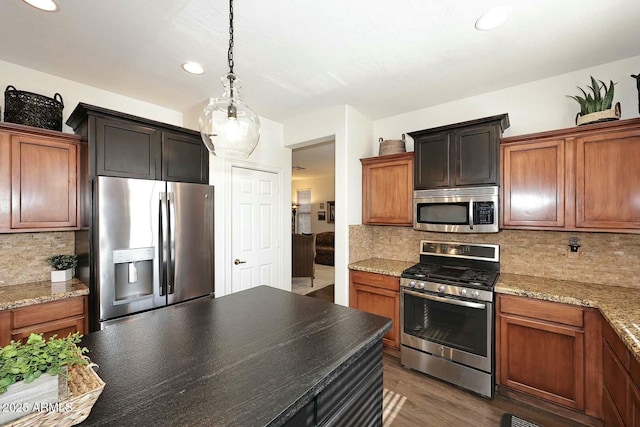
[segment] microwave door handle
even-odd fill
[[[420,293],[404,289],[403,288],[403,292],[412,296],[424,299],[455,305],[471,308],[478,309],[485,309],[486,305],[484,304],[466,301],[464,301],[443,297],[427,294]]]
[[[469,226],[470,230],[473,230],[474,228],[474,203],[475,202],[471,201],[469,203]]]

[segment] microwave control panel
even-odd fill
[[[479,225],[483,225],[485,224],[490,225],[494,223],[494,214],[495,216],[494,207],[494,202],[474,202],[474,216],[473,223]]]

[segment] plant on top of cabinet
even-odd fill
[[[587,94],[586,91],[579,87],[578,88],[585,97],[577,96],[568,96],[579,103],[581,110],[576,116],[576,125],[582,125],[586,124],[620,119],[621,113],[620,102],[616,103],[613,109],[612,105],[614,94],[614,82],[610,81],[609,87],[601,80],[597,81],[591,75],[591,86],[587,86],[592,92]],[[604,94],[601,93],[604,88]]]

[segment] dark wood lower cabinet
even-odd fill
[[[350,273],[350,296],[349,294],[350,307],[381,316],[386,317],[392,320],[392,326],[388,333],[384,336],[382,341],[386,347],[396,350],[400,350],[400,286],[399,278],[385,275],[352,270]]]
[[[640,391],[636,384],[633,382],[629,384],[629,426],[636,427],[640,427]]]
[[[618,412],[611,396],[605,388],[603,395],[603,427],[624,427],[625,425],[624,421]]]
[[[638,387],[638,380],[640,380],[640,364],[607,322],[603,326],[603,342],[602,346],[603,356],[603,426],[608,427],[613,426],[640,427],[640,391]]]
[[[496,332],[497,358],[496,362],[497,382],[500,386],[499,391],[512,395],[515,391],[526,394],[529,402],[567,417],[569,412],[585,418],[589,425],[598,425],[601,419],[603,427],[640,427],[640,363],[608,322],[602,316],[597,309],[593,309],[506,295],[498,295]],[[534,403],[528,396],[536,398]]]
[[[42,333],[45,338],[53,336],[64,337],[71,333],[78,332],[83,335],[88,332],[88,301],[86,296],[80,296],[57,301],[41,303],[9,310],[0,311],[0,346],[8,345],[11,340],[17,341],[27,337],[32,333]]]
[[[602,417],[602,347],[601,316],[596,309],[585,308],[571,305],[506,295],[497,295],[496,381],[508,395],[515,391],[539,401],[541,406],[567,417],[571,414],[584,418],[587,423]]]
[[[502,384],[538,397],[579,410],[584,410],[584,332],[574,327],[559,325],[540,320],[525,319],[512,316],[502,315],[501,320],[502,339],[500,348],[502,364],[500,374]]]

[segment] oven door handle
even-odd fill
[[[412,296],[424,299],[451,304],[470,308],[479,309],[487,309],[485,304],[459,300],[427,294],[420,293],[404,289],[403,288],[403,292]]]

